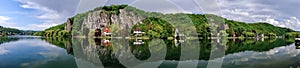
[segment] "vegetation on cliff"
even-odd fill
[[[262,22],[256,23],[248,23],[235,21],[226,19],[222,17],[210,14],[186,14],[182,13],[170,14],[165,14],[154,12],[148,12],[126,5],[113,5],[111,6],[107,6],[99,7],[84,13],[78,14],[71,18],[74,23],[72,26],[72,33],[78,35],[83,35],[81,31],[84,19],[86,19],[89,14],[95,11],[105,11],[105,13],[109,15],[108,17],[111,15],[120,15],[120,9],[123,9],[125,12],[132,13],[145,19],[143,20],[142,20],[140,24],[135,24],[131,30],[131,33],[135,28],[139,28],[146,33],[147,36],[156,37],[174,36],[174,33],[175,27],[186,27],[188,26],[185,31],[189,31],[193,30],[197,32],[198,36],[204,37],[208,37],[211,36],[211,30],[218,29],[220,28],[218,28],[210,27],[212,26],[208,21],[207,17],[217,18],[221,21],[225,23],[229,28],[223,31],[227,33],[228,37],[254,37],[258,35],[262,35],[270,37],[284,36],[289,37],[295,37],[300,34],[299,32],[295,32],[294,30],[287,28],[278,27],[267,23]],[[65,31],[64,30],[64,24],[56,26],[55,26],[44,31],[38,32],[34,35],[41,35],[50,37],[57,36],[65,36],[71,34]],[[110,27],[111,29],[115,29],[116,25],[113,24],[111,25],[115,27]],[[183,23],[188,23],[193,25],[187,25]],[[195,26],[194,28],[190,26]],[[109,23],[111,24],[111,20]],[[93,33],[89,33],[87,34],[91,34]],[[92,30],[87,30],[90,31]]]
[[[67,32],[65,29],[65,24],[66,23],[62,24],[48,28],[49,29],[45,29],[45,31],[41,31],[34,33],[35,36],[39,36],[52,37],[65,37],[70,36],[70,32]]]

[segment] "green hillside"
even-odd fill
[[[300,33],[288,28],[284,28],[275,26],[270,24],[261,22],[257,23],[248,23],[235,21],[231,20],[227,20],[227,19],[222,17],[210,14],[187,14],[183,13],[169,14],[164,14],[156,12],[148,12],[141,10],[138,9],[134,7],[125,5],[111,5],[113,6],[109,6],[99,7],[84,13],[78,14],[71,18],[72,19],[74,23],[72,27],[73,31],[71,32],[76,33],[81,33],[76,31],[80,31],[83,20],[87,17],[89,13],[96,11],[103,10],[108,14],[112,15],[113,14],[119,15],[120,11],[118,10],[123,9],[127,12],[134,13],[135,15],[144,17],[145,19],[142,24],[138,24],[134,26],[134,28],[138,27],[140,28],[141,27],[143,32],[144,30],[148,36],[149,34],[152,38],[153,37],[172,36],[174,32],[175,28],[173,28],[174,26],[166,24],[167,23],[189,23],[194,25],[188,25],[184,24],[176,25],[178,27],[195,26],[195,30],[194,28],[186,28],[185,27],[186,31],[193,30],[197,31],[198,36],[204,37],[208,37],[211,36],[211,30],[217,29],[219,28],[211,28],[206,17],[208,17],[217,18],[219,22],[220,21],[225,21],[225,22],[229,27],[230,28],[223,32],[228,33],[223,35],[227,35],[230,37],[254,37],[256,33],[257,34],[263,34],[266,36],[272,37],[281,36],[286,36],[290,37],[300,36]],[[36,34],[36,35],[51,36],[61,36],[63,35],[60,35],[65,33],[63,30],[64,26],[63,25],[65,24],[52,27]],[[146,29],[147,24],[148,25],[155,25],[155,27]],[[151,18],[153,17],[160,17],[158,18]]]
[[[41,31],[34,33],[35,36],[39,36],[52,37],[65,37],[70,36],[70,33],[66,31],[65,30],[65,23],[55,26],[49,28],[44,30],[45,31]]]

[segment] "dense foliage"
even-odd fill
[[[49,28],[44,31],[42,31],[34,33],[35,36],[39,36],[52,37],[65,37],[70,36],[70,32],[67,32],[65,29],[65,24],[66,23],[62,24],[52,27]]]
[[[278,35],[279,36],[283,36],[285,33],[290,32],[295,32],[292,30],[287,28],[277,27],[267,23],[249,23],[239,22],[231,20],[226,20],[226,24],[228,24],[230,28],[227,31],[231,37],[232,36],[235,34],[237,36],[247,36],[254,37],[254,33],[259,34],[264,34],[266,36],[274,36]]]
[[[139,24],[133,27],[134,28],[130,31],[133,31],[131,32],[132,34],[135,29],[139,29],[144,32],[145,32],[145,35],[155,38],[159,38],[173,36],[174,28],[173,26],[170,26],[171,24],[163,20],[158,18],[154,18],[150,17],[151,18],[147,18],[143,20],[144,23],[143,24]]]

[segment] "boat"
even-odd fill
[[[300,37],[296,38],[295,39],[295,44],[296,46],[300,46]]]

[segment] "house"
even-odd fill
[[[108,28],[105,27],[101,30],[103,30],[102,35],[105,36],[111,36],[111,30]]]
[[[141,31],[140,28],[136,28],[134,32],[133,32],[135,36],[143,36],[141,35],[145,33]]]

